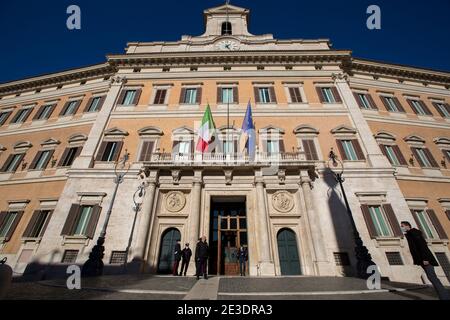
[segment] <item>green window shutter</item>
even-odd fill
[[[374,240],[377,236],[377,234],[375,226],[373,222],[370,214],[368,205],[364,204],[360,206],[362,207],[361,208],[365,222],[369,232],[370,237]]]
[[[5,242],[6,242],[10,241],[22,217],[24,212],[23,211],[19,211],[16,216],[10,228],[9,229],[7,235],[6,233]]]
[[[336,139],[336,143],[342,160],[348,160],[347,156],[344,150],[342,141],[338,139],[337,141]]]
[[[24,232],[22,237],[30,237],[31,233],[33,230],[37,220],[41,212],[40,210],[35,210]]]
[[[62,230],[61,235],[72,235],[74,230],[73,230],[80,211],[80,205],[78,204],[72,204],[70,209],[65,223]]]
[[[102,207],[98,205],[94,205],[92,209],[92,211],[88,225],[86,229],[86,236],[91,239],[94,237],[96,228],[98,223],[99,218],[102,208]]]
[[[395,236],[403,238],[403,233],[401,229],[398,221],[393,210],[392,206],[389,204],[384,204],[383,207],[383,209],[387,217]]]
[[[437,232],[440,239],[448,240],[448,237],[439,220],[436,214],[433,209],[431,209],[426,210],[426,211],[431,221]]]

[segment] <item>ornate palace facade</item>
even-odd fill
[[[276,40],[271,34],[253,35],[248,32],[248,9],[224,5],[204,11],[205,33],[199,36],[184,36],[177,42],[129,42],[124,54],[109,55],[103,64],[0,84],[0,256],[6,256],[15,273],[41,277],[64,272],[68,265],[85,263],[103,227],[109,206],[113,205],[106,232],[105,253],[105,272],[138,272],[167,273],[170,269],[173,245],[177,238],[194,246],[200,236],[205,235],[210,245],[210,273],[231,275],[236,273],[234,252],[238,246],[248,246],[250,275],[354,275],[356,262],[351,223],[338,185],[328,165],[329,154],[332,149],[344,166],[345,190],[357,229],[382,275],[396,281],[421,282],[421,269],[413,265],[406,241],[399,228],[399,221],[407,220],[421,229],[441,265],[436,272],[445,283],[449,277],[450,189],[450,73],[364,60],[353,57],[350,51],[333,49],[328,40]],[[208,103],[224,146],[223,151],[199,155],[195,153],[196,130]],[[246,108],[250,100],[257,136],[256,160],[252,161],[243,153],[239,135]],[[113,204],[115,163],[129,154],[125,175]],[[146,194],[135,196],[139,186],[143,186]],[[141,205],[137,213],[133,199]]]

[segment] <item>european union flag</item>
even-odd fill
[[[250,159],[252,162],[255,158],[255,153],[256,139],[255,128],[253,122],[251,108],[251,104],[249,100],[246,112],[242,126],[241,145],[244,146],[243,151],[247,150]]]

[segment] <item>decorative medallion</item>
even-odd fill
[[[171,212],[177,212],[181,211],[184,207],[186,203],[186,199],[184,194],[182,192],[178,191],[171,191],[166,195],[165,204],[167,210]]]
[[[294,205],[294,200],[292,194],[286,191],[276,191],[272,196],[272,204],[275,209],[280,212],[287,212],[291,211]]]

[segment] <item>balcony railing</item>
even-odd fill
[[[264,165],[280,164],[287,165],[294,165],[303,162],[308,162],[304,152],[282,152],[278,153],[260,152],[256,152],[253,160],[249,158],[249,155],[244,153],[203,153],[153,153],[149,161],[144,161],[148,165],[179,165],[183,166],[188,165],[228,165],[232,166],[241,165],[255,165],[259,164]]]

